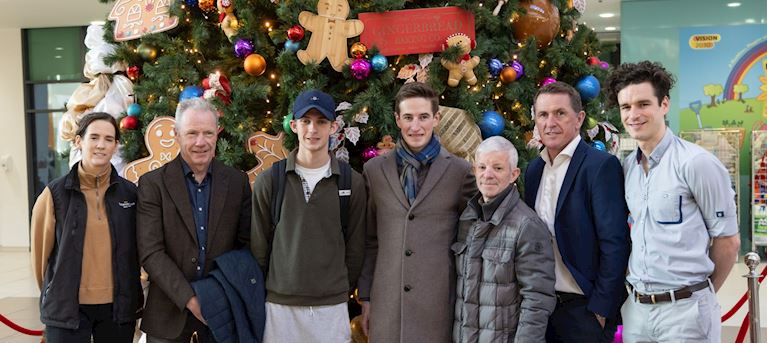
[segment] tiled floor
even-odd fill
[[[30,267],[29,253],[25,250],[7,250],[0,250],[0,313],[22,326],[31,329],[38,330],[42,329],[42,325],[39,321],[38,302],[39,291]],[[742,262],[735,265],[723,287],[717,294],[724,313],[734,305],[746,291],[746,282],[742,275],[746,273],[746,268]],[[738,330],[747,310],[748,302],[732,318],[723,324],[722,342],[734,342]],[[4,325],[0,323],[0,342],[7,343],[39,343],[41,338],[28,336],[17,333]],[[761,333],[762,339],[767,339],[767,286],[762,285],[760,306],[761,320]],[[764,268],[764,263],[758,269]]]

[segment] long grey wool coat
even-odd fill
[[[450,248],[456,237],[458,220],[470,197],[476,193],[475,181],[470,164],[466,160],[456,157],[442,148],[439,155],[434,159],[412,206],[408,202],[399,179],[395,152],[374,158],[365,164],[363,173],[368,187],[368,200],[366,246],[366,253],[359,285],[359,295],[363,298],[370,297],[370,343],[407,342],[427,343],[432,342],[444,343],[451,341],[455,296],[455,281],[454,258]]]

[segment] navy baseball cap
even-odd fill
[[[334,121],[336,117],[335,112],[336,104],[332,97],[326,93],[323,92],[316,89],[311,89],[300,93],[293,103],[293,111],[294,119],[298,119],[304,116],[309,110],[314,109],[318,110],[321,113],[329,120]]]

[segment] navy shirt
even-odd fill
[[[193,212],[198,242],[197,275],[197,279],[202,278],[205,269],[205,265],[208,225],[208,213],[210,198],[212,173],[209,165],[207,173],[203,181],[199,183],[195,180],[193,172],[186,162],[182,159],[182,167],[185,177],[186,184]]]

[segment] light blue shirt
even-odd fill
[[[713,273],[715,263],[708,257],[710,238],[737,235],[738,231],[735,202],[728,172],[716,157],[697,145],[678,138],[667,128],[664,138],[647,158],[648,172],[644,172],[642,164],[643,153],[639,148],[624,159],[625,185],[625,195],[633,223],[631,230],[632,250],[629,260],[629,274],[626,280],[640,293],[656,293],[680,288],[704,281]]]

